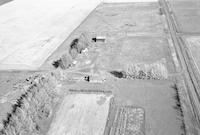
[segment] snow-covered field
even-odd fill
[[[62,0],[15,0],[4,5],[0,6],[0,69],[30,69],[28,70],[37,69],[46,59],[69,35],[89,14],[100,2],[100,0]]]

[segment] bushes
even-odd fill
[[[126,75],[128,78],[139,79],[167,79],[168,76],[168,72],[164,64],[165,63],[159,62],[154,62],[156,63],[148,64],[140,63],[127,65],[126,69],[125,73],[126,71]]]
[[[12,112],[7,114],[7,119],[3,121],[4,128],[0,131],[0,135],[39,135],[40,133],[41,128],[39,122],[45,120],[51,116],[53,104],[54,104],[54,99],[58,96],[56,91],[55,88],[55,82],[52,81],[43,76],[39,75],[31,77],[30,78],[25,80],[27,81],[23,83],[25,84],[29,84],[29,86],[25,93],[21,95],[21,96],[13,106],[12,108]]]
[[[120,78],[137,79],[156,79],[154,80],[167,79],[168,77],[168,72],[166,68],[164,63],[160,62],[154,62],[156,63],[148,64],[141,63],[131,64],[127,65],[125,71],[111,71],[110,73],[116,77]]]
[[[56,68],[60,67],[62,69],[66,69],[70,67],[71,65],[72,67],[72,57],[71,56],[67,54],[64,54],[61,56],[62,57],[52,63],[52,65]]]
[[[177,111],[178,115],[178,118],[181,122],[181,127],[180,127],[183,132],[182,135],[186,135],[186,127],[184,119],[184,115],[181,102],[180,94],[178,93],[180,93],[179,90],[178,86],[176,83],[172,85],[172,87],[175,91],[174,99],[175,101],[175,105],[172,107]]]
[[[110,73],[116,77],[121,78],[126,78],[126,73],[122,71],[111,71]]]
[[[83,50],[89,46],[89,42],[90,42],[86,34],[81,34],[80,37],[73,40],[70,45],[69,53],[72,57],[74,60],[76,58],[78,54],[80,54]]]
[[[52,65],[56,68],[60,67],[62,69],[66,69],[72,66],[72,62],[74,58],[75,59],[78,55],[79,53],[80,55],[82,51],[89,46],[89,40],[86,34],[82,34],[78,37],[80,38],[75,38],[71,43],[70,45],[69,52],[65,52],[58,60],[54,61],[53,61]]]

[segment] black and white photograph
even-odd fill
[[[200,135],[200,0],[0,0],[0,135]]]

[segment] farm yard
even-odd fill
[[[59,0],[55,4],[54,0],[50,0],[49,3],[45,0],[39,4],[39,0],[27,2],[14,0],[7,3],[0,3],[0,28],[2,28],[0,43],[0,120],[0,135],[123,135],[198,135],[200,131],[199,84],[200,79],[199,68],[200,64],[198,51],[199,49],[199,34],[197,24],[198,21],[191,19],[192,25],[185,22],[191,20],[188,18],[195,18],[199,9],[196,5],[196,1],[177,0],[143,1],[121,2],[99,1],[95,0],[89,7],[86,6],[87,0],[69,5],[63,0]],[[25,12],[29,6],[30,10],[26,13],[34,16],[32,18],[27,17]],[[31,21],[38,17],[39,19],[32,24]],[[42,6],[47,6],[47,9],[43,8],[39,11]],[[27,21],[27,25],[23,26],[24,21]],[[9,10],[8,16],[4,15]],[[72,18],[72,14],[78,16]],[[66,20],[71,17],[73,20]],[[7,40],[9,36],[11,40]]]

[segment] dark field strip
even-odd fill
[[[0,6],[9,2],[14,1],[12,0],[0,0]]]

